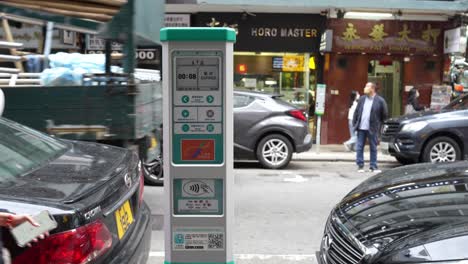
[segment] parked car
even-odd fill
[[[466,248],[468,241],[468,162],[458,162],[441,164],[417,164],[391,170],[374,176],[365,181],[347,195],[332,211],[326,225],[320,251],[316,254],[319,264],[401,264],[405,263],[422,264],[436,263],[443,264],[455,264],[468,263],[468,252]]]
[[[390,119],[384,123],[382,131],[382,148],[404,165],[417,162],[453,162],[457,160],[468,159],[468,94],[452,102],[440,111],[428,111]]]
[[[257,92],[243,91],[234,91],[234,145],[235,151],[234,156],[236,160],[258,160],[263,167],[271,169],[280,169],[286,167],[291,160],[292,154],[306,151],[310,149],[312,145],[312,137],[309,131],[306,112],[282,100],[280,95],[269,94]]]
[[[42,264],[51,263],[116,263],[146,263],[151,243],[151,214],[143,199],[144,180],[140,161],[137,155],[126,149],[93,143],[62,140],[51,137],[6,119],[0,118],[0,207],[13,213],[34,215],[43,210],[48,210],[58,223],[58,227],[51,231],[51,235],[30,248],[19,248],[7,230],[3,235],[4,243],[11,253],[15,264],[28,263]]]

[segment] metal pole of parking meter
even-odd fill
[[[325,112],[326,87],[326,85],[324,84],[317,84],[316,93],[316,100],[315,113],[317,117],[317,121],[316,140],[316,151],[318,155],[320,153],[321,135],[321,120],[322,116]]]
[[[160,33],[163,44],[163,68],[164,150],[165,219],[164,223],[165,233],[165,264],[233,264],[232,253],[232,230],[234,214],[234,208],[232,198],[233,174],[233,45],[236,39],[236,31],[226,28],[163,28]]]

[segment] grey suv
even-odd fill
[[[457,160],[468,159],[468,94],[454,101],[440,111],[437,112],[433,111],[423,112],[391,119],[387,120],[384,124],[382,134],[382,147],[403,164],[408,164],[418,162],[452,162]]]
[[[280,95],[275,95],[256,92],[244,91],[234,91],[234,141],[235,153],[234,155],[236,160],[258,160],[265,168],[278,169],[286,167],[289,163],[292,157],[293,152],[303,152],[310,149],[312,145],[312,137],[309,132],[306,113],[302,110],[295,107],[280,99]]]

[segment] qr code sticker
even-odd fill
[[[219,234],[208,234],[208,249],[224,249],[224,234],[223,234],[217,233]]]

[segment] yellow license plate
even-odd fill
[[[128,229],[133,222],[134,221],[129,201],[127,200],[119,209],[115,211],[115,219],[116,219],[118,235],[119,239],[122,239]]]

